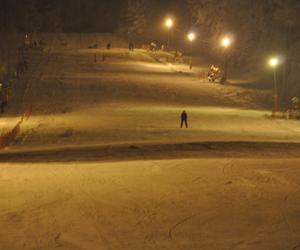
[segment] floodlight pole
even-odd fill
[[[228,52],[226,49],[225,54],[225,58],[224,56],[225,61],[224,66],[224,75],[225,83],[227,81],[228,69]]]
[[[229,50],[232,42],[230,38],[226,37],[224,37],[221,41],[221,46],[222,44],[224,51],[223,50],[223,55],[224,65],[223,63],[224,68],[224,72],[221,83],[226,84],[227,80],[228,72],[228,67],[229,61],[228,63],[229,57]]]
[[[191,41],[190,54],[191,52],[190,59],[190,70],[192,70],[193,66],[193,41]]]
[[[276,114],[279,110],[279,100],[278,91],[277,76],[277,72],[276,67],[277,69],[276,65],[273,70],[274,80],[274,87],[273,100],[273,104],[272,117],[276,117]]]
[[[227,80],[228,72],[228,63],[229,57],[228,52],[229,54],[228,48],[224,48],[223,57],[223,64],[224,68],[223,81],[224,81],[223,84],[226,84]]]
[[[172,40],[172,27],[168,27],[168,42],[167,46],[168,50],[171,50]]]
[[[170,26],[168,29],[168,36],[167,49],[170,50],[170,45],[171,35]]]

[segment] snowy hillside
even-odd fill
[[[203,80],[204,67],[198,66],[191,71],[186,64],[170,63],[175,58],[165,53],[152,54],[142,50],[131,52],[124,49],[103,50],[99,49],[65,50],[52,50],[33,53],[30,58],[29,72],[13,86],[13,98],[7,113],[0,118],[2,132],[12,129],[19,120],[19,116],[27,106],[32,104],[32,116],[22,124],[20,134],[11,145],[0,153],[0,249],[25,250],[45,249],[80,250],[111,250],[197,249],[209,250],[222,249],[266,250],[299,249],[300,221],[295,219],[299,213],[299,148],[300,130],[298,121],[270,118],[271,93],[265,90],[249,89],[237,84],[225,86],[209,83]],[[179,127],[180,113],[187,110],[189,129]]]
[[[250,90],[245,88],[213,84],[198,79],[201,74],[208,69],[196,67],[191,71],[187,65],[157,62],[167,55],[159,52],[155,56],[141,49],[131,53],[125,49],[115,49],[110,51],[98,49],[94,50],[86,49],[82,50],[52,50],[47,52],[32,54],[30,70],[24,79],[16,83],[14,97],[9,109],[9,116],[1,117],[2,131],[11,128],[17,119],[16,115],[20,114],[26,106],[32,104],[33,110],[32,118],[22,127],[22,133],[18,141],[11,149],[34,147],[60,147],[64,146],[134,142],[177,142],[223,140],[229,141],[243,140],[247,141],[260,140],[281,140],[296,141],[300,139],[298,121],[272,120],[266,117],[270,114],[266,109],[272,100],[270,95],[267,91],[257,90]],[[179,116],[184,109],[188,112],[190,129],[179,129]]]

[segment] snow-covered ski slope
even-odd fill
[[[188,66],[183,64],[173,64],[158,61],[168,55],[164,53],[151,53],[141,50],[130,52],[125,49],[113,49],[109,51],[101,49],[83,49],[79,50],[47,50],[42,53],[35,53],[31,56],[30,71],[15,86],[15,97],[12,102],[7,116],[1,117],[0,121],[2,131],[9,129],[14,124],[22,110],[32,103],[33,110],[32,117],[22,128],[22,133],[18,141],[9,150],[55,147],[60,147],[115,144],[122,143],[154,143],[217,141],[300,141],[300,130],[298,121],[273,120],[266,117],[271,114],[267,109],[272,101],[270,93],[259,90],[252,90],[230,86],[224,86],[199,80],[200,72],[204,72],[206,68],[196,67],[190,71]],[[190,129],[179,129],[179,119],[181,111],[186,110],[189,116]]]
[[[128,250],[283,250],[298,250],[300,245],[300,197],[299,122],[268,118],[268,106],[272,101],[270,93],[231,86],[214,85],[199,80],[198,74],[205,69],[196,66],[191,73],[187,65],[160,63],[157,57],[166,56],[161,54],[154,55],[144,51],[129,52],[124,49],[107,50],[52,50],[42,53],[34,53],[31,57],[30,70],[14,89],[15,102],[10,105],[8,114],[0,118],[0,126],[3,131],[11,129],[19,119],[19,114],[31,103],[33,108],[32,116],[22,126],[21,134],[12,145],[0,153],[0,249],[9,250]],[[189,116],[190,129],[179,129],[179,114],[185,109]]]

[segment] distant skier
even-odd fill
[[[154,51],[153,52],[157,50],[157,44],[153,42],[151,42],[150,45],[150,51]]]
[[[131,40],[129,43],[129,49],[130,51],[134,51],[134,47],[135,47],[133,42]]]
[[[184,110],[181,115],[181,129],[185,123],[185,127],[188,128],[188,116],[186,111]]]

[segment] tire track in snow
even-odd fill
[[[86,217],[89,219],[90,214],[88,213],[91,212],[93,217],[91,220],[99,241],[105,244],[105,246],[108,250],[112,250],[116,249],[111,246],[111,242],[109,240],[109,236],[105,235],[98,225],[99,220],[100,220],[98,214],[96,207],[94,204],[95,202],[94,198],[89,192],[85,191],[82,185],[81,180],[78,185],[75,187],[77,187],[76,191],[82,195],[76,195],[80,197],[80,203],[84,204],[88,209],[88,212],[84,209],[81,205],[78,212],[80,212],[82,216]],[[65,175],[69,177],[64,179],[64,184],[68,186],[68,191],[72,193],[75,192],[74,190],[74,186],[71,182],[69,176],[73,176],[73,172],[75,171],[70,168],[67,170]],[[60,238],[64,237],[63,236],[63,232],[59,232],[60,234]],[[52,171],[53,175],[56,176],[56,171]],[[71,242],[67,242],[72,245],[75,243]],[[119,249],[126,249],[123,247],[121,248],[116,248]],[[58,241],[63,246],[64,244]]]
[[[77,186],[82,195],[81,194],[81,198],[87,197],[85,198],[86,200],[85,205],[89,208],[89,212],[91,212],[92,220],[93,225],[97,233],[98,237],[99,240],[105,243],[105,247],[110,250],[119,249],[126,249],[126,247],[123,242],[119,239],[113,229],[113,225],[106,219],[105,220],[105,216],[99,216],[99,209],[97,209],[95,197],[87,190],[83,187],[83,183],[81,180],[78,185]],[[109,225],[112,231],[113,232],[104,232],[99,225],[103,224],[103,220],[106,225]],[[83,211],[83,213],[87,214]]]
[[[174,239],[173,234],[173,233],[176,229],[177,228],[181,225],[185,223],[199,215],[201,214],[199,213],[195,214],[194,214],[187,217],[179,221],[175,224],[169,229],[169,239],[172,240]]]
[[[299,250],[300,248],[300,244],[298,245],[296,245],[296,246],[291,249],[293,250]]]
[[[298,188],[297,188],[290,192],[284,197],[283,204],[282,206],[286,209],[287,209],[288,205],[287,206],[289,198],[299,191],[300,189],[299,185]],[[284,208],[279,208],[282,210],[281,214],[282,213],[286,223],[289,227],[293,234],[293,235],[297,237],[297,235],[298,235],[296,231],[292,225],[291,221],[290,223],[286,215],[283,211],[283,209]],[[300,244],[296,245],[296,246],[292,248],[292,250],[296,250],[300,249]]]

